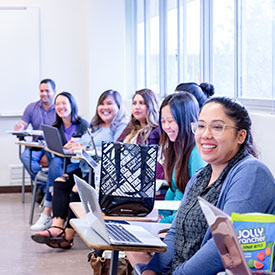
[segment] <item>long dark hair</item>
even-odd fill
[[[175,92],[188,92],[192,94],[197,100],[199,104],[200,109],[201,108],[208,98],[214,94],[215,90],[214,91],[214,87],[212,84],[205,82],[198,84],[194,82],[185,82],[187,83],[182,83],[178,84],[175,90]]]
[[[160,110],[159,122],[161,130],[160,145],[162,149],[162,156],[164,159],[163,165],[166,179],[168,182],[171,189],[172,189],[171,183],[173,171],[175,169],[176,186],[183,194],[187,183],[190,178],[188,168],[189,157],[195,145],[195,139],[191,129],[190,123],[197,121],[199,112],[199,106],[197,101],[193,95],[187,92],[168,95],[163,101]],[[172,142],[162,128],[161,119],[161,113],[163,108],[168,105],[169,105],[172,115],[178,126],[178,134],[174,143]]]
[[[240,149],[244,148],[245,149],[252,155],[255,157],[258,157],[258,153],[256,147],[254,146],[253,139],[251,131],[251,126],[252,124],[251,119],[247,110],[244,106],[235,100],[227,97],[214,97],[207,101],[204,106],[212,102],[222,105],[224,109],[225,114],[234,121],[235,125],[238,129],[235,130],[237,131],[242,129],[246,130],[247,134],[245,141],[241,145]]]
[[[71,120],[72,124],[75,124],[80,121],[81,118],[80,117],[78,114],[78,108],[75,100],[71,93],[64,91],[60,93],[55,97],[55,99],[54,103],[56,103],[57,98],[60,96],[65,96],[69,100],[71,107]],[[54,127],[59,127],[63,122],[62,118],[56,113],[56,119],[54,123],[53,124]]]
[[[128,129],[130,133],[126,138],[126,140],[133,138],[140,130],[139,134],[140,134],[143,143],[148,144],[148,138],[152,130],[158,126],[158,119],[159,115],[158,108],[158,103],[155,95],[153,91],[149,89],[142,89],[137,91],[136,91],[132,98],[133,101],[136,95],[141,95],[147,108],[146,122],[146,126],[142,129],[141,123],[131,114],[131,118],[129,124],[128,122],[127,129]]]
[[[104,122],[100,117],[97,110],[99,105],[103,104],[103,102],[108,96],[112,96],[118,108],[118,111],[111,123],[111,131],[114,131],[116,128],[121,122],[126,120],[125,110],[124,110],[121,96],[119,92],[111,89],[104,91],[100,96],[97,103],[96,109],[96,113],[92,119],[90,125],[91,131],[94,132],[100,128],[101,124],[105,123]]]

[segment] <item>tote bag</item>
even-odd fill
[[[145,216],[153,210],[155,193],[156,170],[158,147],[157,145],[132,144],[117,142],[102,142],[102,153],[101,172],[99,196],[99,201],[103,212],[107,215],[134,216]]]

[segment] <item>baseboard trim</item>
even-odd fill
[[[0,193],[21,193],[21,188],[23,187],[19,186],[0,186]],[[31,192],[31,186],[27,185],[29,186],[25,186],[25,192]]]

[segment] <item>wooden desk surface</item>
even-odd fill
[[[33,142],[29,141],[30,142],[24,141],[18,141],[14,143],[18,145],[23,145],[29,147],[41,148],[45,148],[46,146],[42,144],[37,142]]]
[[[158,211],[157,209],[153,209],[153,210],[151,213],[144,217],[136,217],[118,216],[109,216],[103,215],[105,220],[122,220],[129,221],[148,222],[157,222],[158,220]],[[83,206],[81,202],[71,202],[70,205],[70,207],[76,216],[81,219],[85,219],[85,212]]]
[[[111,245],[106,242],[94,231],[91,228],[84,219],[72,219],[71,218],[70,223],[75,231],[79,234],[82,240],[90,247],[96,249],[105,250],[126,251],[147,252],[165,252],[167,248],[163,247],[164,248],[158,247],[136,246]]]
[[[67,155],[60,153],[57,152],[52,150],[47,147],[45,147],[45,150],[51,153],[53,153],[53,154],[63,158],[72,158],[72,155]]]

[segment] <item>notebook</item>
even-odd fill
[[[100,206],[98,201],[96,192],[94,188],[86,183],[85,181],[74,175],[74,179],[86,214],[86,221],[97,234],[109,244],[114,245],[144,246],[153,247],[166,247],[166,244],[146,230],[140,226],[126,224],[107,222],[109,223],[105,223]]]
[[[206,218],[208,224],[210,228],[212,235],[222,259],[226,270],[226,274],[241,275],[253,275],[260,274],[264,275],[275,274],[267,271],[251,271],[247,263],[233,226],[230,216],[225,213],[202,198],[198,197],[199,202],[202,210]]]
[[[41,124],[47,146],[50,150],[55,151],[55,152],[70,156],[75,156],[75,153],[70,152],[69,150],[63,147],[61,139],[59,132],[57,128],[52,126]]]

